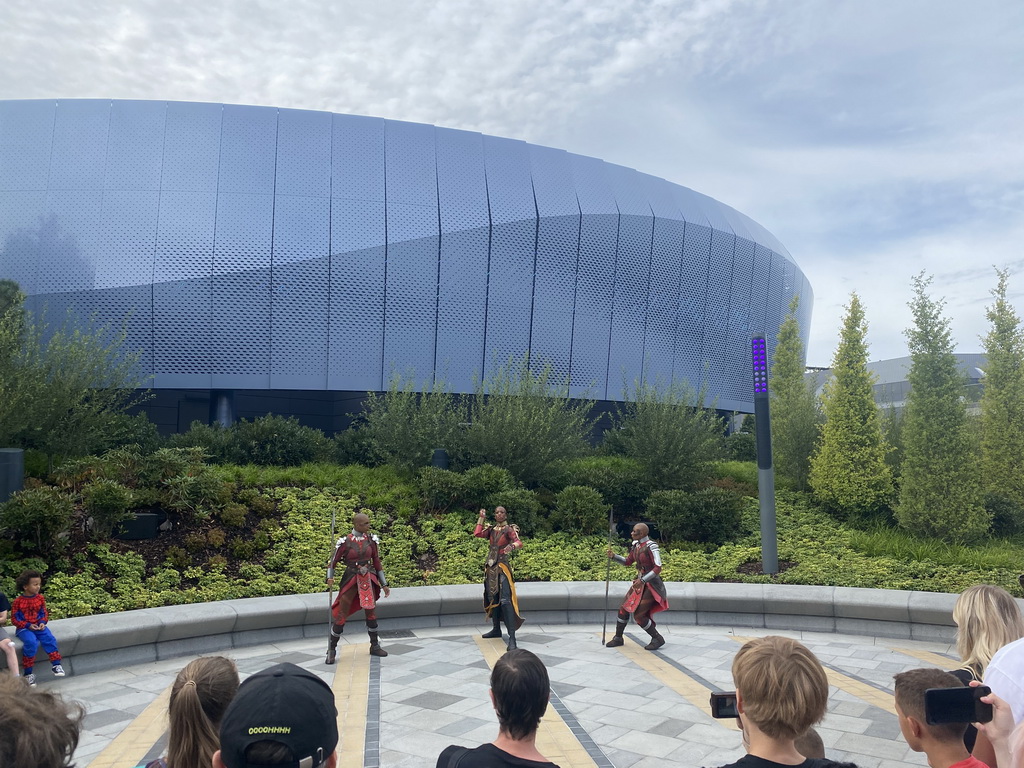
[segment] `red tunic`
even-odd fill
[[[348,603],[346,616],[362,609],[372,611],[380,594],[382,584],[377,574],[383,572],[376,537],[368,534],[358,534],[354,532],[338,540],[330,565],[333,569],[340,563],[344,563],[345,569],[340,581],[339,592],[334,604],[337,610],[344,594]],[[354,590],[358,592],[354,595],[349,595]]]
[[[649,537],[645,537],[641,540],[632,542],[628,556],[624,560],[625,565],[636,565],[639,577],[645,584],[640,591],[630,589],[621,607],[629,612],[633,612],[638,606],[645,591],[649,591],[655,602],[651,609],[651,614],[668,609],[667,595],[664,584],[659,574],[661,570],[660,553],[657,543],[651,541]]]

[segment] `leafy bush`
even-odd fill
[[[56,485],[76,493],[80,492],[83,486],[91,481],[106,476],[106,468],[102,460],[95,456],[90,456],[71,459],[64,462],[54,469],[52,477]]]
[[[712,464],[710,468],[710,474],[712,478],[718,478],[729,479],[741,484],[752,486],[756,489],[758,485],[758,469],[755,462],[741,461],[723,461]]]
[[[516,479],[509,470],[489,464],[483,464],[467,470],[463,474],[466,504],[471,507],[485,506],[488,499],[494,495],[517,487]]]
[[[533,492],[523,488],[511,488],[497,491],[488,498],[486,506],[492,510],[498,506],[503,506],[507,510],[509,522],[517,525],[524,536],[529,537],[537,534],[542,524],[542,507],[537,497]]]
[[[211,528],[206,535],[206,539],[209,545],[216,548],[219,548],[224,546],[226,539],[226,532],[221,528]]]
[[[0,527],[7,530],[22,541],[23,545],[39,553],[49,553],[63,546],[64,536],[70,529],[74,511],[72,500],[56,489],[48,487],[22,490],[14,494],[0,506]]]
[[[985,499],[985,508],[992,520],[991,531],[994,536],[1007,537],[1016,536],[1024,532],[1024,507],[1013,499],[999,494],[986,494]]]
[[[605,502],[609,503],[618,515],[632,515],[642,510],[644,501],[650,492],[643,466],[638,461],[624,456],[608,455],[594,455],[556,463],[551,469],[551,486],[558,491],[568,486],[586,486],[597,490]]]
[[[201,446],[175,447],[159,449],[147,458],[145,468],[146,482],[151,484],[158,485],[164,481],[184,474],[204,472],[208,469],[206,461],[210,456]]]
[[[721,544],[735,537],[739,531],[744,504],[743,497],[733,492],[718,488],[712,487],[689,493],[678,490],[656,491],[647,500],[647,515],[657,525],[665,539],[672,540],[680,539],[690,541]]]
[[[756,439],[755,435],[744,432],[734,432],[724,439],[724,453],[731,460],[745,462],[753,462],[757,460],[757,454]]]
[[[173,434],[168,438],[168,446],[173,449],[180,449],[195,448],[200,449],[215,461],[222,462],[229,460],[231,439],[230,431],[217,423],[211,425],[200,421],[193,421],[186,432]]]
[[[186,473],[163,480],[163,501],[167,507],[181,514],[187,519],[194,521],[207,519],[215,507],[219,506],[229,500],[229,486],[212,473],[204,469],[196,473]]]
[[[118,525],[131,517],[130,509],[133,502],[133,493],[118,481],[101,479],[90,482],[82,488],[83,505],[92,518],[92,533],[95,538],[108,538]]]
[[[301,425],[296,417],[283,418],[275,415],[269,415],[250,421],[243,419],[227,429],[230,435],[230,460],[237,463],[250,463],[262,465],[294,466],[309,462],[326,460],[332,457],[333,445],[320,430]]]
[[[236,559],[245,560],[252,558],[256,551],[255,543],[242,537],[236,537],[231,540],[229,548],[232,554]]]
[[[367,430],[353,426],[337,433],[333,436],[334,450],[334,460],[340,465],[359,464],[370,466],[376,463],[373,453],[372,438]]]
[[[453,505],[459,503],[465,497],[466,483],[465,477],[458,473],[434,467],[424,467],[417,473],[417,486],[428,509],[435,511],[444,511]]]
[[[238,500],[260,518],[270,517],[276,510],[276,506],[273,500],[262,494],[257,490],[249,488],[245,488],[238,493]]]
[[[575,485],[564,487],[556,496],[555,507],[549,519],[554,530],[587,535],[604,533],[608,528],[608,514],[611,507],[605,504],[601,494],[593,488]]]
[[[218,516],[222,523],[230,527],[241,527],[245,524],[248,511],[245,505],[237,503],[229,503],[219,512]]]

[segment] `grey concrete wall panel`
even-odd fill
[[[56,114],[56,102],[51,100],[27,101],[0,101],[0,191],[15,191],[46,190]]]
[[[386,246],[384,120],[333,114],[332,136],[331,268],[330,341],[328,388],[344,390],[380,390],[383,386],[384,300]]]
[[[624,384],[645,375],[653,380],[685,379],[724,407],[750,410],[748,336],[762,330],[772,344],[791,296],[801,295],[801,331],[806,344],[813,295],[806,278],[777,239],[749,217],[693,190],[597,160],[507,139],[402,122],[301,110],[191,103],[106,100],[0,101],[0,278],[14,278],[26,290],[28,306],[62,319],[66,311],[128,329],[128,345],[143,352],[139,372],[159,388],[319,391],[382,390],[391,374],[413,375],[420,388],[442,378],[457,392],[471,391],[474,379],[529,352],[536,363],[549,363],[572,395],[621,400]]]
[[[437,330],[437,296],[439,253],[439,231],[434,126],[388,120],[385,124],[387,238],[383,374],[386,381],[395,375],[411,375],[419,388],[432,386],[434,373],[435,342]]]
[[[675,342],[678,333],[685,221],[675,200],[670,183],[652,176],[641,175],[640,179],[644,186],[654,217],[648,302],[644,343],[643,374],[645,380],[659,386],[667,385],[673,379],[673,363]]]
[[[437,128],[435,133],[440,234],[440,256],[438,276],[437,336],[434,367],[437,377],[457,391],[471,391],[483,371],[490,231],[483,139],[479,133]]]
[[[586,396],[617,399],[621,394],[621,383],[615,385],[613,393],[608,393],[607,373],[614,288],[616,246],[619,221],[618,210],[613,193],[606,177],[606,164],[597,159],[570,154],[569,159],[574,179],[577,198],[581,213],[576,294],[574,305],[569,392],[571,396]]]
[[[570,374],[573,322],[579,255],[580,209],[577,199],[568,154],[560,150],[530,145],[530,160],[538,216],[536,274],[530,337],[531,367],[550,366],[552,382],[561,387],[568,382]]]
[[[107,158],[104,181],[104,189],[121,191],[132,190],[160,191],[161,187],[161,177],[164,149],[164,137],[167,120],[167,104],[162,102],[116,100],[111,103]]]
[[[489,205],[491,218],[491,240],[484,368],[484,376],[488,376],[496,367],[506,366],[512,358],[521,360],[528,350],[533,300],[537,230],[536,207],[530,169],[529,148],[525,142],[486,136],[484,140]]]
[[[643,377],[643,345],[646,328],[654,218],[639,173],[621,166],[608,165],[608,178],[612,186],[619,211],[619,228],[617,247],[611,334],[607,375],[609,397],[617,389],[621,392],[624,386],[632,391],[634,383]]]

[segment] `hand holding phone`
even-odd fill
[[[992,704],[980,701],[981,697],[986,696],[992,692],[988,686],[980,685],[975,687],[949,688],[934,688],[925,690],[925,715],[927,724],[932,725],[947,723],[986,723],[991,721],[993,716]]]

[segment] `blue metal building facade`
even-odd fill
[[[773,342],[792,296],[798,295],[805,343],[813,300],[809,282],[782,245],[763,227],[731,208],[687,188],[601,160],[503,138],[412,123],[323,112],[218,104],[111,100],[0,101],[0,277],[19,281],[33,308],[61,317],[67,309],[117,325],[127,321],[130,347],[143,350],[142,366],[156,389],[362,392],[385,389],[392,374],[412,375],[422,387],[441,377],[457,392],[472,392],[474,381],[515,355],[550,364],[573,395],[621,400],[624,384],[642,376],[704,382],[722,410],[752,409],[749,337],[762,332]]]

